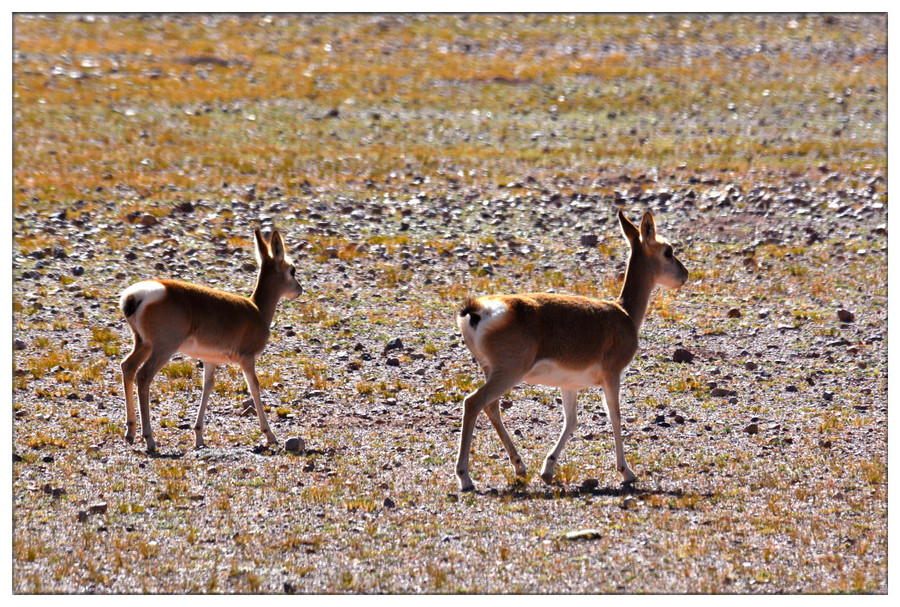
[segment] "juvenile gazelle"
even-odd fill
[[[203,433],[205,410],[213,387],[215,365],[227,363],[239,364],[253,399],[261,428],[269,444],[278,444],[270,427],[261,401],[255,363],[267,342],[277,303],[282,296],[293,300],[303,292],[295,276],[295,268],[285,254],[284,241],[278,231],[273,231],[268,241],[255,229],[255,247],[259,269],[255,289],[249,298],[181,281],[156,279],[138,282],[124,291],[120,300],[120,307],[134,335],[134,349],[122,362],[126,407],[127,441],[133,444],[136,424],[133,391],[136,376],[143,434],[148,452],[157,450],[151,427],[149,408],[149,390],[153,378],[175,353],[180,352],[202,361],[204,372],[201,402],[194,429],[196,448],[204,447]]]
[[[619,402],[620,376],[638,349],[638,332],[645,316],[651,292],[656,284],[677,288],[684,284],[689,273],[674,255],[672,246],[657,236],[652,214],[645,212],[639,230],[619,210],[618,216],[622,230],[631,247],[624,283],[619,298],[614,301],[547,293],[487,296],[466,299],[456,320],[465,342],[485,374],[485,383],[465,399],[456,473],[462,491],[475,489],[469,474],[469,456],[475,421],[483,409],[499,435],[517,475],[524,478],[527,470],[501,420],[499,398],[520,382],[561,387],[565,423],[560,436],[544,462],[540,478],[550,484],[554,475],[554,468],[562,450],[576,427],[576,397],[579,389],[600,386],[613,430],[617,468],[627,484],[637,479],[624,458]]]

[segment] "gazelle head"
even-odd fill
[[[643,276],[653,276],[653,284],[659,284],[671,288],[677,288],[683,285],[687,280],[689,273],[680,261],[675,257],[672,245],[664,239],[657,236],[654,219],[649,211],[644,214],[639,228],[629,221],[620,208],[618,215],[622,230],[631,245],[631,255],[629,263],[636,263],[640,264]]]
[[[258,283],[267,282],[265,286],[273,291],[276,296],[294,299],[302,293],[302,288],[296,277],[296,269],[291,260],[286,254],[283,238],[277,230],[273,230],[267,242],[261,231],[257,228],[254,233],[255,237],[256,256],[259,267]]]

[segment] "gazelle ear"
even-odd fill
[[[277,230],[273,230],[269,241],[272,259],[280,260],[284,259],[285,249],[283,238]]]
[[[254,232],[255,242],[255,252],[257,261],[260,266],[264,263],[263,262],[271,257],[269,253],[269,248],[262,234],[261,230],[257,228]]]
[[[656,235],[655,222],[651,214],[648,210],[643,216],[640,229],[642,240],[648,242],[652,242],[656,240]]]
[[[623,211],[619,208],[618,217],[624,235],[633,246],[638,243],[640,239],[640,234],[636,226],[626,218]]]

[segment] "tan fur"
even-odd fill
[[[575,426],[575,402],[579,388],[602,386],[615,437],[617,466],[627,483],[636,478],[626,464],[622,447],[619,408],[619,384],[621,375],[637,351],[639,330],[644,318],[652,289],[657,283],[676,288],[686,281],[688,272],[671,252],[669,243],[657,237],[652,215],[645,213],[639,230],[619,211],[619,218],[622,229],[631,246],[626,278],[619,299],[611,301],[575,296],[541,293],[487,296],[465,301],[458,320],[465,342],[484,371],[486,383],[465,399],[457,469],[461,490],[470,490],[474,487],[468,473],[468,459],[475,419],[483,408],[499,434],[517,474],[524,476],[526,469],[501,422],[498,403],[504,393],[522,381],[561,387],[563,396],[565,425],[559,439],[545,461],[541,477],[548,483],[552,480],[555,463]],[[505,312],[491,312],[501,307],[498,301],[505,305]]]
[[[262,430],[271,445],[277,442],[270,428],[260,399],[258,380],[255,371],[255,360],[264,350],[278,300],[282,297],[295,298],[303,292],[294,275],[295,269],[286,257],[281,235],[275,230],[267,241],[257,229],[254,235],[260,267],[255,290],[249,298],[182,281],[162,279],[138,283],[123,292],[121,306],[135,338],[134,350],[121,362],[125,389],[127,426],[126,440],[133,443],[136,423],[133,395],[134,382],[136,378],[141,412],[142,432],[150,452],[156,449],[150,424],[149,407],[149,387],[155,374],[178,352],[203,360],[204,380],[200,407],[194,428],[197,448],[204,446],[202,435],[206,405],[213,386],[215,365],[227,363],[239,364],[251,393]]]

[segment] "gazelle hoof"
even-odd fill
[[[553,471],[543,471],[540,476],[541,480],[546,484],[552,484],[553,479],[554,475]]]
[[[469,492],[474,491],[474,484],[467,473],[458,474],[458,479],[461,492]]]
[[[128,444],[134,444],[134,436],[135,435],[131,434],[132,435],[126,434],[124,438]]]

